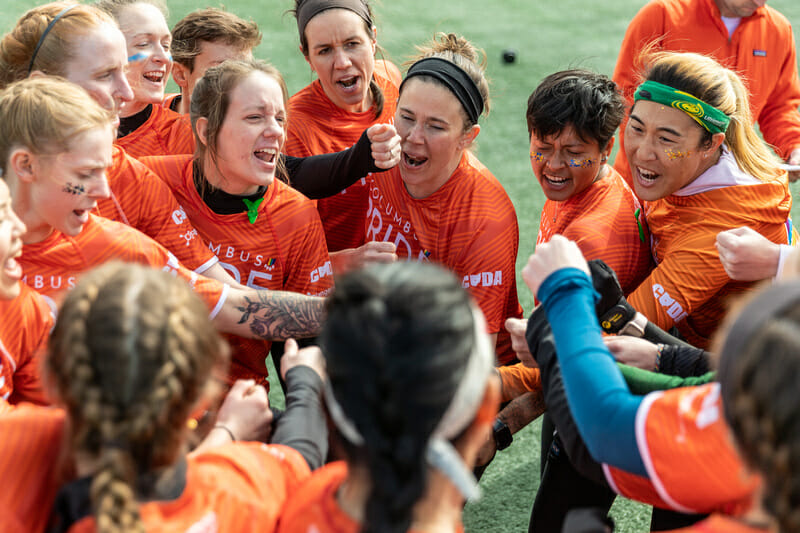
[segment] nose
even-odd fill
[[[171,60],[171,56],[169,52],[169,47],[158,43],[154,46],[154,51],[150,58],[161,63],[169,63]]]
[[[133,91],[125,75],[121,73],[117,78],[114,87],[114,98],[119,104],[132,101],[134,97]]]
[[[418,144],[423,144],[424,140],[422,129],[422,125],[418,124],[413,124],[409,130],[405,138],[406,141],[411,143]]]
[[[334,68],[339,69],[345,69],[350,67],[352,63],[349,56],[343,48],[337,48],[334,53],[335,53],[334,60]]]
[[[16,237],[24,235],[27,231],[27,228],[23,221],[22,221],[13,210],[10,210],[13,227],[13,231],[12,236]]]
[[[565,165],[566,160],[559,151],[554,150],[550,157],[545,158],[545,166],[549,169],[553,170],[562,169]]]
[[[90,196],[94,199],[105,199],[111,196],[110,186],[108,182],[107,175],[106,171],[103,171],[90,191]]]

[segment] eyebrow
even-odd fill
[[[357,34],[355,34],[347,37],[343,39],[342,38],[342,42],[347,42],[349,41],[361,39]],[[311,48],[316,49],[323,48],[333,46],[329,43],[321,43]]]
[[[432,117],[428,118],[429,123],[430,122],[435,122],[447,125],[449,125],[449,122],[441,118],[435,117]],[[411,115],[416,116],[416,114],[411,110],[407,108],[401,107],[400,110]]]
[[[683,134],[671,128],[662,126],[663,127],[656,127],[657,131],[661,131],[666,132],[678,137],[683,137]],[[635,121],[644,126],[644,122],[635,115],[631,113],[630,119]]]

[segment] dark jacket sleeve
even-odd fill
[[[319,468],[323,464],[328,452],[328,434],[326,421],[321,401],[322,380],[316,372],[307,366],[300,365],[289,370],[286,375],[286,409],[277,420],[270,443],[290,446],[299,452],[306,460],[312,470]]]
[[[371,153],[371,143],[365,131],[356,143],[349,149],[335,153],[318,155],[302,158],[285,156],[285,162],[290,185],[310,199],[320,199],[335,195],[348,187],[371,172],[381,172],[385,170],[375,166]]]

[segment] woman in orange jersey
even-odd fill
[[[651,237],[651,250],[657,266],[650,275],[628,298],[632,306],[664,330],[675,327],[686,340],[699,347],[705,347],[724,313],[726,298],[752,288],[752,283],[731,281],[721,264],[715,242],[720,231],[749,226],[776,243],[788,244],[792,230],[788,220],[791,203],[785,171],[779,169],[780,162],[758,136],[752,125],[746,89],[737,75],[711,59],[700,55],[662,52],[649,57],[644,81],[636,92],[625,134],[625,150],[632,170],[634,191],[643,202]]]
[[[213,401],[219,390],[211,375],[225,370],[227,346],[209,323],[205,306],[186,284],[167,272],[113,261],[87,274],[65,300],[52,335],[45,369],[55,402],[65,410],[0,407],[4,450],[16,450],[13,456],[4,453],[0,466],[7,489],[19,488],[17,495],[0,495],[6,505],[3,525],[17,524],[25,531],[39,531],[50,514],[49,531],[77,532],[182,531],[273,531],[285,500],[309,473],[309,463],[318,466],[328,444],[325,435],[308,433],[304,425],[325,425],[318,397],[322,390],[321,359],[316,353],[297,353],[295,345],[284,369],[291,391],[285,412],[274,428],[265,389],[249,381],[238,381],[222,405],[214,427],[195,452],[187,455],[188,419],[201,402]],[[58,488],[58,445],[69,442],[61,455],[74,465],[74,479]],[[31,473],[22,475],[35,459],[39,461]],[[262,443],[271,432],[270,446]],[[50,457],[41,456],[42,450],[50,450]]]
[[[396,66],[389,62],[375,59],[377,43],[371,8],[366,0],[296,0],[293,12],[297,19],[301,50],[318,79],[293,96],[289,103],[289,123],[285,150],[288,155],[300,157],[338,151],[355,144],[364,129],[375,123],[390,123],[393,119],[400,75]],[[364,245],[363,218],[368,204],[366,183],[363,179],[335,195],[317,202],[329,250],[336,253],[331,256],[337,269],[355,268],[367,261],[394,261],[394,251],[388,243],[370,242]]]
[[[483,437],[496,412],[499,386],[492,374],[493,355],[481,312],[472,303],[458,278],[434,265],[398,263],[372,266],[339,278],[321,339],[329,378],[323,394],[332,425],[333,443],[344,452],[345,462],[334,462],[315,472],[287,503],[278,531],[288,533],[315,531],[322,533],[462,531],[461,512],[465,499],[477,496],[477,485],[470,470]]]
[[[800,284],[796,281],[770,287],[731,314],[717,344],[720,360],[716,383],[656,392],[641,397],[631,394],[602,338],[594,312],[594,292],[585,261],[576,245],[557,235],[550,243],[539,246],[523,271],[523,278],[542,303],[553,332],[560,371],[574,423],[594,459],[602,463],[606,480],[616,491],[628,497],[685,512],[722,512],[732,517],[714,516],[684,531],[753,532],[800,531],[797,509],[800,498],[800,414],[796,397],[797,376],[800,371]]]
[[[14,28],[0,40],[0,86],[4,87],[14,81],[42,74],[61,76],[85,89],[99,105],[113,113],[113,119],[118,126],[120,108],[134,97],[125,75],[128,56],[124,37],[111,17],[94,7],[67,2],[56,2],[33,8],[21,17]],[[163,182],[149,170],[116,145],[112,154],[112,163],[107,172],[111,194],[99,199],[94,212],[102,216],[135,227],[163,245],[191,270],[222,281],[232,281],[214,255],[196,234],[185,214]]]
[[[17,259],[22,253],[22,237],[26,231],[26,227],[12,209],[12,200],[6,183],[0,180],[0,259],[2,266],[0,273],[0,398],[14,404],[24,401],[46,404],[40,378],[40,354],[44,351],[45,342],[53,323],[53,315],[46,301],[21,281],[23,269]]]
[[[402,157],[399,165],[385,173],[371,175],[368,181],[369,201],[365,224],[366,240],[388,242],[395,246],[399,257],[407,260],[437,262],[454,271],[482,309],[500,362],[505,364],[516,359],[503,324],[507,317],[522,317],[522,310],[517,299],[515,265],[518,247],[518,225],[514,207],[499,181],[468,150],[480,131],[478,119],[489,106],[488,84],[477,61],[478,53],[463,37],[441,34],[422,49],[421,58],[410,67],[401,87],[395,123],[401,138]]]
[[[136,158],[151,155],[192,154],[194,147],[190,125],[187,117],[161,106],[172,65],[172,59],[170,54],[171,34],[166,20],[167,14],[166,4],[159,0],[101,0],[95,6],[113,16],[125,37],[128,57],[126,76],[133,92],[133,99],[121,105],[120,120],[116,143]]]
[[[107,197],[109,192],[105,171],[112,158],[113,127],[110,115],[96,104],[80,87],[57,78],[36,77],[11,84],[0,96],[0,162],[3,178],[11,189],[13,209],[27,227],[22,255],[19,260],[24,270],[24,281],[43,295],[56,296],[72,288],[81,272],[113,259],[142,263],[167,270],[189,282],[206,301],[215,325],[223,332],[264,340],[282,340],[288,337],[310,337],[318,333],[323,314],[323,299],[289,292],[234,287],[196,274],[183,267],[170,252],[147,236],[125,225],[91,214],[99,199]]]
[[[227,61],[208,70],[195,86],[191,103],[191,118],[197,140],[197,152],[193,155],[148,157],[141,160],[166,181],[201,237],[218,256],[223,266],[238,283],[251,287],[291,291],[310,295],[325,296],[333,288],[333,273],[319,216],[311,201],[276,177],[286,179],[286,173],[281,152],[285,140],[287,91],[282,76],[274,67],[254,60],[244,61]],[[271,344],[231,337],[233,348],[231,379],[252,379],[267,384],[265,360]]]

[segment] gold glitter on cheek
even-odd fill
[[[532,152],[534,151],[530,152],[530,157],[535,161],[540,163],[544,161],[544,157],[542,153],[540,152]]]
[[[670,149],[666,149],[665,153],[671,161],[672,160],[689,157],[692,155],[692,151],[683,151]]]

